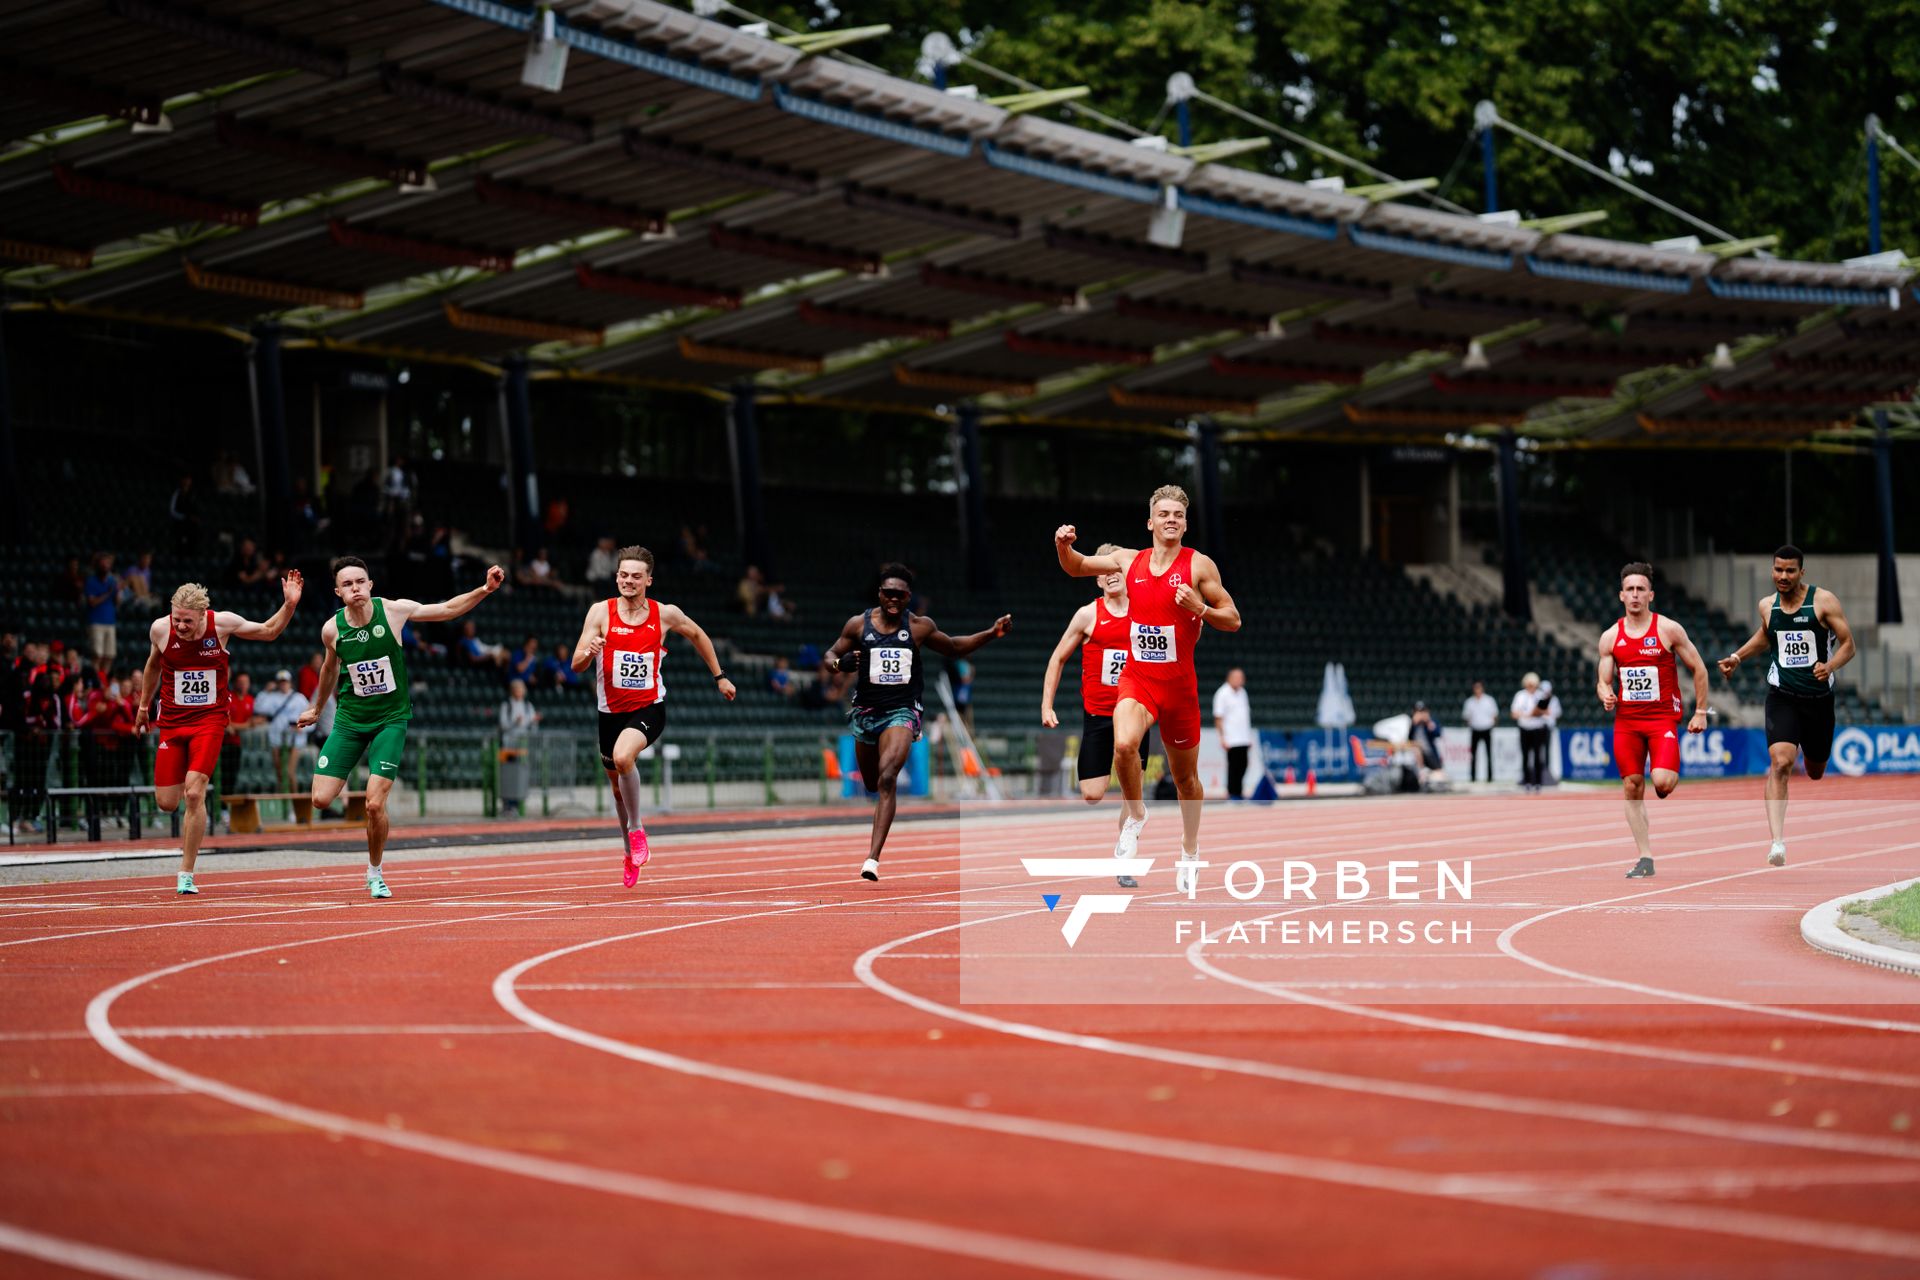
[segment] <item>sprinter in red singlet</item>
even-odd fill
[[[1062,568],[1078,578],[1124,572],[1129,597],[1128,654],[1118,685],[1114,716],[1115,762],[1127,811],[1114,855],[1131,858],[1146,820],[1139,752],[1151,726],[1158,724],[1181,805],[1183,825],[1181,862],[1198,862],[1198,838],[1203,789],[1197,770],[1201,717],[1193,653],[1204,622],[1229,633],[1240,629],[1241,618],[1210,557],[1183,546],[1189,501],[1183,488],[1166,484],[1152,494],[1147,524],[1153,546],[1141,551],[1122,549],[1088,558],[1072,548],[1078,531],[1070,524],[1056,530],[1056,552]],[[1176,884],[1182,892],[1190,890],[1197,868],[1177,867]]]
[[[1652,611],[1651,565],[1635,561],[1622,568],[1619,595],[1626,613],[1599,636],[1597,694],[1604,708],[1614,714],[1613,751],[1623,783],[1627,820],[1640,856],[1627,878],[1646,878],[1655,875],[1644,802],[1645,784],[1650,773],[1656,797],[1664,798],[1679,785],[1681,758],[1679,731],[1683,712],[1676,662],[1684,662],[1693,673],[1695,710],[1685,730],[1696,735],[1706,728],[1709,711],[1708,670],[1681,625]]]
[[[1051,656],[1043,683],[1041,722],[1046,728],[1057,728],[1060,722],[1053,705],[1066,660],[1077,648],[1080,658],[1083,717],[1078,755],[1077,777],[1080,794],[1089,805],[1096,804],[1107,794],[1114,769],[1114,712],[1119,699],[1118,687],[1130,652],[1129,603],[1124,572],[1096,576],[1102,595],[1077,610]],[[1143,767],[1151,753],[1150,730],[1139,751]],[[1100,547],[1095,555],[1108,555],[1120,549],[1110,542]],[[1123,806],[1119,819],[1124,824],[1127,814]]]
[[[706,666],[720,695],[732,702],[737,690],[722,669],[710,638],[698,624],[676,606],[647,599],[653,579],[654,555],[642,546],[628,546],[617,552],[616,577],[617,598],[598,603],[589,611],[570,663],[577,673],[594,666],[600,752],[610,782],[623,835],[623,884],[631,889],[651,854],[640,813],[641,787],[635,761],[648,746],[661,741],[666,721],[664,667],[668,631],[686,637]]]
[[[183,845],[175,892],[185,896],[199,893],[193,875],[199,847],[207,829],[206,790],[217,764],[228,723],[229,638],[273,641],[286,630],[301,598],[304,583],[298,570],[289,570],[282,579],[283,605],[267,622],[251,622],[236,613],[212,610],[207,589],[198,583],[184,584],[172,595],[170,613],[150,625],[150,648],[140,688],[143,692],[133,726],[138,735],[147,732],[150,705],[157,690],[160,702],[154,770],[155,798],[161,811],[172,813],[187,803],[181,826]]]

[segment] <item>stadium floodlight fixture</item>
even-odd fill
[[[1469,342],[1468,350],[1462,365],[1463,369],[1477,371],[1482,371],[1490,368],[1490,362],[1482,344],[1479,339],[1474,339]]]
[[[528,42],[521,75],[521,83],[528,87],[549,92],[558,92],[562,89],[570,47],[558,38],[555,15],[550,7],[541,6],[537,19],[529,29]]]

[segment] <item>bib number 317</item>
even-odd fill
[[[1133,662],[1156,664],[1170,664],[1177,660],[1177,640],[1173,626],[1157,626],[1133,622],[1131,626],[1131,646],[1130,657]]]

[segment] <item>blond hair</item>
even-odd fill
[[[1095,553],[1098,556],[1105,556],[1123,549],[1119,545],[1110,542],[1100,544]]]
[[[1150,513],[1162,500],[1172,500],[1178,502],[1184,511],[1191,506],[1186,491],[1180,486],[1169,484],[1156,489],[1150,498],[1149,509]]]
[[[202,584],[190,582],[182,585],[171,596],[171,605],[174,607],[201,610],[210,607],[210,596],[207,588]]]

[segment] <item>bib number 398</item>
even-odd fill
[[[384,656],[376,659],[353,662],[347,668],[352,682],[354,694],[361,697],[371,697],[395,692],[395,683],[390,657]]]
[[[1624,667],[1620,672],[1622,701],[1630,702],[1655,702],[1659,696],[1658,668],[1651,666]]]
[[[211,707],[214,702],[215,672],[210,670],[183,670],[175,673],[175,703],[182,707]]]
[[[1811,668],[1815,662],[1813,633],[1809,631],[1783,631],[1778,633],[1780,664],[1784,667],[1798,669]]]
[[[1135,622],[1130,627],[1131,639],[1130,659],[1136,663],[1169,664],[1178,660],[1176,630],[1171,626],[1157,626]]]

